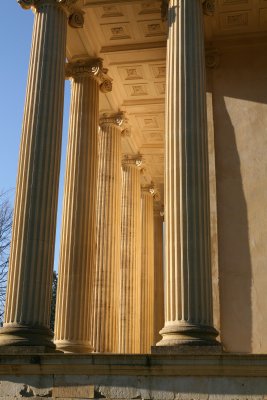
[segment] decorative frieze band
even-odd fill
[[[60,7],[65,10],[68,14],[68,22],[71,27],[76,28],[82,28],[84,23],[84,18],[83,14],[85,14],[79,9],[75,8],[75,4],[78,0],[17,0],[18,3],[22,8],[27,10],[33,7],[37,9],[42,6],[47,5],[52,5]]]
[[[100,90],[104,93],[110,92],[112,89],[112,80],[107,74],[108,70],[103,67],[103,63],[101,57],[96,59],[90,59],[80,60],[73,62],[67,63],[65,68],[66,78],[73,78],[75,79],[83,77],[90,77],[96,79],[100,86]]]

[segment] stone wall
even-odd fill
[[[98,377],[84,375],[78,376],[67,375],[29,376],[0,376],[0,399],[12,400],[25,398],[46,399],[97,399],[101,398],[119,400],[125,399],[178,400],[267,400],[267,385],[266,378],[240,378],[218,377],[160,377],[130,376],[125,377],[115,376],[96,376]]]
[[[267,352],[267,321],[264,317],[267,313],[266,291],[267,283],[266,265],[267,253],[267,181],[267,71],[267,44],[262,44],[259,39],[255,43],[237,45],[231,40],[231,47],[223,46],[219,47],[220,59],[219,66],[213,70],[213,104],[215,135],[216,178],[217,190],[219,275],[221,332],[222,341],[227,351],[262,353]]]

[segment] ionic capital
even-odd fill
[[[128,120],[126,117],[124,112],[119,112],[115,113],[103,113],[100,117],[99,123],[100,127],[110,126],[114,126],[121,130],[122,135],[124,135],[124,131],[126,130],[128,131],[129,130],[128,125]],[[126,137],[126,132],[125,135]]]
[[[75,9],[75,4],[78,0],[17,0],[18,4],[24,9],[29,9],[33,7],[37,9],[42,6],[47,5],[53,5],[57,7],[60,7],[67,13],[68,17],[68,22],[71,27],[76,28],[82,28],[84,23],[84,19],[83,15],[84,13],[79,9]]]
[[[213,69],[218,67],[219,66],[220,58],[220,54],[217,48],[210,48],[205,50],[205,56],[206,66],[209,68]]]
[[[122,160],[122,165],[123,167],[130,166],[134,166],[138,168],[140,170],[142,166],[142,162],[143,163],[141,154],[138,154],[134,155],[124,155],[123,159]]]
[[[158,190],[155,186],[153,182],[150,183],[152,184],[146,185],[142,185],[141,188],[141,192],[143,193],[147,193],[151,195],[155,201],[159,201],[160,199],[160,195]]]
[[[100,86],[100,90],[105,93],[112,91],[112,82],[111,78],[107,74],[108,70],[105,68],[103,68],[103,63],[101,57],[96,59],[91,59],[79,60],[74,62],[70,62],[66,64],[65,72],[66,74],[66,78],[71,78],[75,79],[83,77],[89,77],[96,80]]]
[[[215,0],[202,0],[203,4],[203,13],[208,16],[213,16],[215,11]]]
[[[18,4],[24,9],[29,9],[32,7],[39,7],[37,6],[52,4],[50,5],[61,6],[67,8],[71,7],[75,4],[77,0],[17,0]]]
[[[209,16],[213,16],[215,11],[215,0],[200,0],[202,1],[203,11],[204,14]],[[162,0],[161,3],[161,16],[163,21],[167,20],[168,11],[169,5],[169,1],[171,0]]]
[[[68,20],[68,24],[73,28],[82,28],[84,24],[84,12],[78,9],[69,9],[71,10],[70,13]]]

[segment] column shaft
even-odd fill
[[[97,242],[96,265],[96,273],[94,283],[92,312],[93,316],[92,327],[93,347],[96,352],[118,352],[118,334],[119,286],[120,256],[121,228],[121,129],[119,123],[121,121],[114,116],[100,118],[101,129],[100,133],[99,154],[98,189],[97,210]]]
[[[160,340],[160,336],[159,332],[164,324],[164,286],[163,263],[163,218],[160,214],[160,210],[155,207],[154,214],[154,344]]]
[[[32,45],[29,69],[19,161],[12,239],[4,327],[0,341],[2,345],[41,345],[53,347],[49,325],[55,235],[61,148],[64,83],[64,74],[67,18],[64,11],[55,3],[50,2],[47,4],[43,3],[36,9],[34,23]]]
[[[121,260],[120,283],[120,304],[119,327],[119,353],[140,353],[140,313],[141,267],[141,199],[140,176],[140,172],[136,164],[136,160],[129,160],[123,164],[122,171],[122,198],[121,243]]]
[[[153,208],[153,197],[148,188],[142,188],[141,201],[141,216],[142,220],[141,233],[141,289],[141,305],[140,342],[140,353],[150,353],[154,340],[154,231]]]
[[[98,118],[99,96],[99,85],[93,76],[77,76],[72,81],[69,133],[65,181],[62,225],[57,298],[55,326],[55,342],[57,347],[67,352],[86,352],[91,351],[89,318],[92,288],[92,280],[95,263],[96,233],[96,194],[98,159]]]
[[[169,31],[167,49],[167,78],[165,172],[166,243],[165,287],[166,293],[165,326],[162,331],[163,339],[158,345],[212,345],[217,344],[215,339],[217,333],[213,326],[211,279],[210,227],[209,216],[209,191],[208,156],[205,79],[204,42],[202,6],[202,0],[170,0],[168,14]]]

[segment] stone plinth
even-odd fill
[[[6,355],[0,354],[0,399],[5,399],[13,400],[26,397],[50,399],[54,398],[75,399],[79,398],[88,399],[106,398],[111,399],[135,399],[168,400],[172,399],[189,400],[266,400],[267,394],[267,355],[241,355],[235,354],[213,355],[146,355],[68,355],[64,354],[44,355]]]

